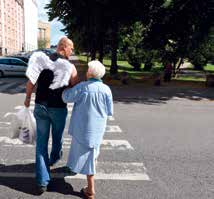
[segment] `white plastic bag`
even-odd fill
[[[12,123],[12,129],[13,133],[12,138],[18,138],[24,143],[29,144],[33,144],[35,143],[36,133],[36,124],[35,119],[32,112],[31,112],[29,108],[24,107],[17,112],[18,113],[13,114],[12,120],[11,125]]]

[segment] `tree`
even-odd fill
[[[79,39],[79,35],[83,36],[80,46],[84,49],[90,49],[92,59],[95,59],[97,50],[99,51],[100,59],[101,61],[103,56],[103,48],[110,43],[112,55],[111,56],[111,70],[110,70],[112,74],[117,73],[118,68],[117,65],[118,34],[119,29],[121,25],[126,24],[130,24],[142,15],[141,12],[144,11],[139,9],[139,5],[141,5],[141,1],[137,0],[133,1],[129,0],[122,1],[122,0],[115,1],[111,0],[85,0],[81,1],[69,0],[65,0],[61,1],[57,0],[52,0],[47,6],[49,18],[51,20],[57,17],[63,23],[65,27],[65,31],[69,36],[73,35],[73,38]]]
[[[41,49],[46,48],[48,41],[49,40],[43,39],[38,39],[38,49]]]
[[[213,22],[213,12],[210,12],[210,5],[211,0],[206,1],[188,0],[171,0],[166,3],[158,9],[152,17],[151,23],[148,23],[146,29],[147,31],[144,38],[144,44],[149,44],[150,47],[157,49],[162,52],[164,60],[169,58],[173,63],[173,67],[175,71],[176,65],[178,69],[184,58],[189,56],[187,55],[191,52],[199,48],[201,44],[207,36],[210,28]]]
[[[143,48],[142,56],[148,58],[145,60],[146,66],[151,66],[153,52],[158,52],[163,57],[163,61],[170,58],[175,69],[189,53],[193,51],[199,47],[206,36],[213,20],[213,13],[210,7],[212,0],[203,1],[193,0],[146,0],[142,1],[138,0],[92,0],[84,0],[80,1],[72,0],[51,0],[47,7],[50,21],[57,17],[64,24],[66,33],[73,38],[79,49],[89,51],[92,59],[96,59],[96,53],[99,52],[99,59],[102,61],[106,47],[111,46],[111,73],[116,74],[118,70],[117,61],[117,52],[119,44],[120,33],[121,27],[125,27],[130,28],[135,22],[140,21],[143,25],[143,41],[141,42],[141,48],[133,46],[129,51],[138,51],[134,54],[140,54]]]
[[[214,39],[211,37],[210,37],[204,41],[199,47],[200,48],[195,49],[194,51],[190,52],[188,57],[191,63],[194,65],[195,69],[199,70],[203,70],[203,68],[208,62],[209,61],[214,60]]]

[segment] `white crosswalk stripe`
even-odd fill
[[[3,126],[1,125],[6,126],[12,125],[11,124],[11,122],[0,122],[0,126]]]
[[[110,121],[114,121],[115,120],[113,116],[109,116],[108,119]]]
[[[106,128],[105,133],[122,133],[122,131],[119,126],[115,125],[107,125]],[[0,128],[2,127],[6,128],[10,128],[11,126],[11,122],[0,122]],[[15,112],[11,113],[7,113],[4,117],[7,117],[8,114],[15,114]],[[68,128],[65,128],[65,131],[68,131]],[[31,106],[30,109],[31,110],[32,110]]]
[[[128,141],[124,140],[106,140],[104,139],[101,145],[101,150],[134,150],[134,149]],[[0,143],[3,143],[4,148],[5,147],[9,147],[14,146],[17,148],[33,148],[36,146],[28,144],[24,144],[18,139],[13,139],[6,137],[2,136],[1,138],[0,136]],[[68,138],[64,138],[63,147],[63,149],[69,149],[70,147],[71,141],[72,140]],[[50,148],[52,143],[50,139],[49,144],[49,146]]]
[[[111,132],[115,133],[113,132],[122,133],[122,131],[119,126],[115,125],[107,125],[106,127],[106,131],[104,132],[111,133],[109,132],[113,133]]]

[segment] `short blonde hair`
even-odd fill
[[[72,40],[68,38],[66,36],[62,37],[59,41],[57,46],[57,50],[60,51],[62,50],[69,45],[72,45],[73,47],[73,43]]]
[[[105,67],[101,62],[97,60],[92,60],[94,61],[90,61],[88,64],[88,73],[92,76],[97,79],[101,79],[105,74]]]

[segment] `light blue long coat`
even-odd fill
[[[62,95],[63,100],[65,103],[74,102],[74,105],[70,122],[68,133],[77,139],[77,141],[85,146],[90,148],[94,148],[99,147],[102,141],[106,126],[107,117],[113,115],[113,105],[112,94],[110,88],[101,81],[97,79],[92,78],[87,81],[82,82],[72,88],[65,90]]]

